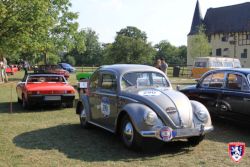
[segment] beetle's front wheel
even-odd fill
[[[140,137],[137,131],[136,131],[132,122],[128,115],[126,115],[122,118],[120,133],[123,145],[127,148],[133,150],[135,150],[138,146],[136,142],[139,137]]]

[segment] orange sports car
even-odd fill
[[[70,85],[68,85],[66,80],[64,76],[63,75],[51,74],[30,74],[25,76],[24,77],[22,81],[22,82],[17,83],[16,91],[17,91],[18,98],[18,102],[22,104],[24,109],[29,109],[30,105],[39,104],[57,104],[66,103],[66,106],[72,108],[73,106],[73,102],[75,98],[75,88]]]

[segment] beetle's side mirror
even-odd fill
[[[177,85],[176,88],[176,90],[180,90],[180,85]]]

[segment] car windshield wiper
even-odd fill
[[[122,77],[130,86],[134,86],[134,84],[130,82],[126,79],[123,77]]]

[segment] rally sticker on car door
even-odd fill
[[[101,101],[101,111],[102,115],[106,118],[109,117],[110,113],[110,104],[108,98],[104,97],[103,97]]]
[[[161,94],[161,92],[157,90],[141,90],[143,91],[139,91],[138,94],[142,96],[157,96]]]

